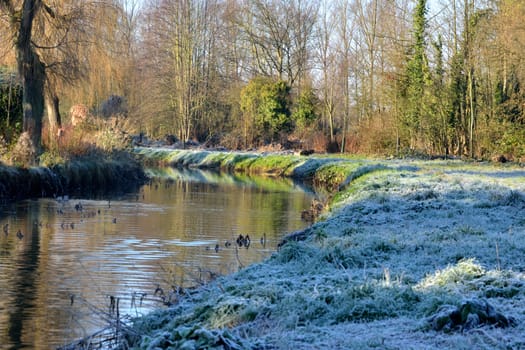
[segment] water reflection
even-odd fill
[[[191,286],[204,280],[212,274],[223,274],[236,271],[241,267],[260,260],[273,252],[283,233],[305,227],[299,213],[310,205],[312,194],[292,182],[245,177],[224,176],[196,171],[178,171],[170,169],[150,171],[160,177],[143,186],[140,192],[112,198],[56,200],[52,199],[29,200],[3,206],[0,213],[0,226],[7,229],[0,231],[0,349],[50,349],[90,333],[99,328],[104,314],[114,310],[115,300],[119,302],[120,313],[134,316],[159,306],[160,293],[154,294],[157,287],[167,291],[172,285]],[[249,248],[238,246],[236,240],[240,234],[251,238]],[[16,237],[19,230],[23,237]]]

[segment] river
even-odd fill
[[[310,206],[314,195],[306,188],[289,180],[245,177],[189,170],[151,169],[152,180],[135,193],[107,196],[103,195],[87,198],[46,198],[0,205],[0,349],[52,349],[92,333],[105,325],[105,315],[118,313],[124,319],[139,316],[170,301],[170,292],[179,287],[186,288],[193,287],[215,276],[234,272],[245,266],[263,259],[274,252],[283,234],[303,228],[307,225],[301,218],[301,211]],[[236,241],[239,235],[249,235],[249,240]]]

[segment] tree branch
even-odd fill
[[[52,18],[56,18],[56,15],[53,9],[46,4],[47,3],[42,2],[42,5],[44,9]]]

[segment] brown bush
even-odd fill
[[[71,108],[69,112],[70,118],[70,122],[73,126],[77,126],[84,123],[86,121],[87,121],[90,116],[89,110],[87,106],[83,104],[76,104],[71,107]]]

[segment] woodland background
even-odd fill
[[[414,154],[451,155],[488,159],[496,156],[519,161],[525,159],[525,92],[520,88],[525,79],[525,2],[520,0],[306,0],[48,0],[36,1],[30,46],[42,63],[44,71],[45,114],[42,140],[45,148],[53,148],[57,130],[71,124],[70,107],[84,103],[95,118],[108,119],[99,110],[109,96],[121,96],[125,102],[125,118],[111,127],[126,135],[141,133],[151,138],[163,138],[168,135],[209,145],[238,149],[261,147],[296,147],[320,151],[392,155]],[[9,151],[24,127],[22,117],[22,89],[17,68],[17,46],[23,6],[30,1],[0,0],[0,150]],[[90,128],[88,123],[75,129]]]

